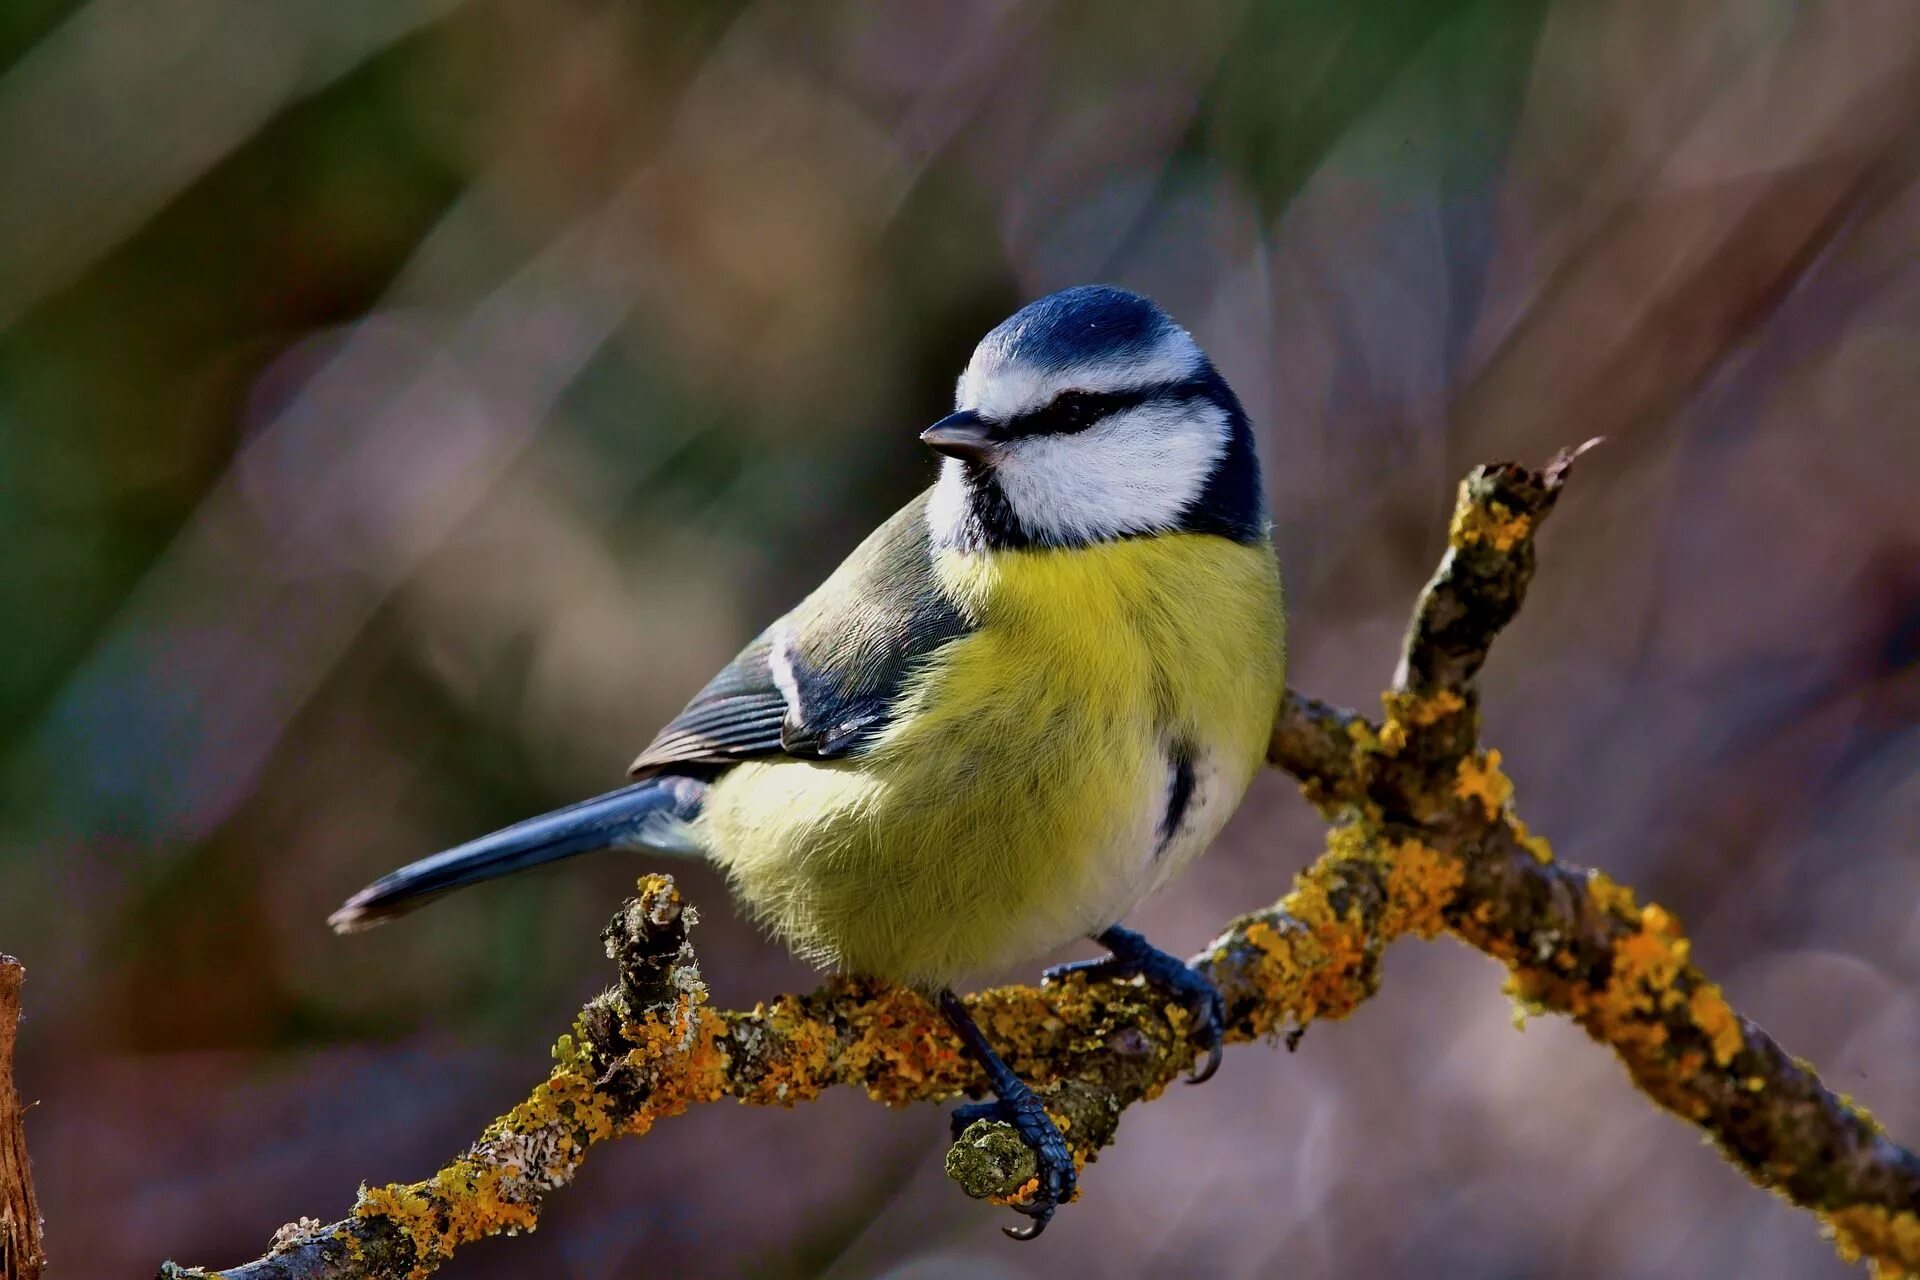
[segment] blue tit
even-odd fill
[[[820,587],[751,642],[638,756],[629,786],[518,824],[395,871],[353,896],[330,920],[337,931],[364,929],[452,889],[590,850],[625,847],[706,857],[722,868],[744,909],[798,954],[822,966],[906,983],[933,996],[987,1072],[996,1099],[959,1110],[955,1128],[988,1114],[1012,1122],[1041,1159],[1041,1185],[1022,1236],[1035,1235],[1074,1187],[1069,1149],[1032,1091],[1004,1065],[951,989],[965,977],[1037,958],[1085,936],[1109,948],[1093,976],[1143,977],[1193,1005],[1202,1079],[1219,1061],[1219,998],[1198,974],[1118,923],[1211,844],[1261,766],[1284,683],[1284,607],[1253,434],[1237,397],[1188,333],[1150,300],[1112,287],[1073,287],[1025,306],[980,341],[958,382],[954,411],[920,436],[944,457],[937,482],[879,527]]]

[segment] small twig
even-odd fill
[[[1508,965],[1511,994],[1529,1010],[1565,1013],[1614,1050],[1652,1101],[1703,1128],[1747,1175],[1820,1215],[1844,1256],[1870,1259],[1887,1274],[1920,1273],[1920,1161],[1738,1013],[1694,965],[1676,921],[1598,873],[1562,865],[1517,816],[1497,752],[1481,748],[1475,677],[1496,634],[1518,611],[1534,567],[1534,532],[1553,506],[1577,450],[1537,473],[1506,464],[1478,468],[1463,484],[1445,558],[1421,597],[1380,722],[1290,693],[1279,710],[1270,753],[1329,819],[1328,849],[1278,904],[1236,919],[1196,962],[1223,993],[1231,1042],[1294,1035],[1312,1019],[1343,1017],[1377,989],[1379,955],[1395,938],[1450,932]],[[582,1011],[547,1081],[451,1164],[427,1181],[363,1191],[352,1217],[325,1227],[307,1221],[282,1229],[269,1256],[224,1274],[238,1280],[424,1276],[469,1240],[534,1227],[544,1194],[568,1182],[591,1146],[716,1098],[789,1106],[844,1084],[889,1104],[945,1100],[984,1083],[941,1018],[918,995],[848,978],[741,1013],[710,1010],[687,931],[693,920],[669,877],[648,877],[605,934],[621,983]],[[1191,1061],[1184,1012],[1136,985],[1070,980],[1054,988],[999,988],[968,1001],[1015,1069],[1045,1097],[1083,1161],[1111,1142],[1124,1109],[1158,1095]],[[1000,1126],[982,1122],[962,1135],[948,1172],[974,1196],[1017,1197],[1032,1169]]]
[[[13,1062],[25,969],[17,959],[0,953],[0,1280],[36,1280],[45,1264],[42,1230],[25,1138],[23,1109],[13,1081]]]

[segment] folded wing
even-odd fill
[[[774,756],[822,759],[842,757],[871,742],[888,726],[898,694],[915,669],[940,647],[967,633],[972,624],[941,590],[933,569],[924,492],[881,526],[806,600],[760,635],[666,726],[631,768],[639,779],[667,772],[705,772],[744,760]]]

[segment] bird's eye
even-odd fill
[[[1056,396],[1048,407],[1046,414],[1052,431],[1063,434],[1083,431],[1095,424],[1107,411],[1106,397],[1083,391],[1067,391]]]

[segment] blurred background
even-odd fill
[[[1020,302],[1069,283],[1108,279],[1158,296],[1209,348],[1258,421],[1294,614],[1296,687],[1371,708],[1465,468],[1603,436],[1546,532],[1536,593],[1485,673],[1487,718],[1534,828],[1675,910],[1736,1002],[1910,1140],[1920,1126],[1920,10],[1902,0],[1703,0],[1682,4],[1286,0],[1151,7],[1040,0],[905,5],[578,0],[8,0],[0,24],[0,943],[30,966],[21,1074],[55,1273],[76,1279],[254,1257],[281,1221],[343,1214],[358,1182],[423,1177],[545,1072],[551,1039],[611,973],[595,935],[645,863],[613,855],[469,892],[386,931],[340,940],[321,922],[350,890],[410,858],[604,787],[703,680],[935,472],[914,433],[942,413],[973,341]],[[940,1176],[944,1117],[839,1095],[789,1113],[713,1106],[595,1155],[530,1238],[473,1247],[448,1276],[1056,1276],[1832,1277],[1846,1275],[1807,1217],[1760,1193],[1631,1091],[1613,1058],[1555,1020],[1514,1031],[1496,966],[1446,941],[1395,949],[1380,998],[1286,1052],[1240,1048],[1214,1083],[1136,1110],[1043,1243],[1017,1248]],[[1230,914],[1276,898],[1319,846],[1319,822],[1278,776],[1263,779],[1213,856],[1135,921],[1170,949],[1196,951]],[[725,1006],[815,981],[736,919],[711,872],[676,867],[701,907],[704,971]]]

